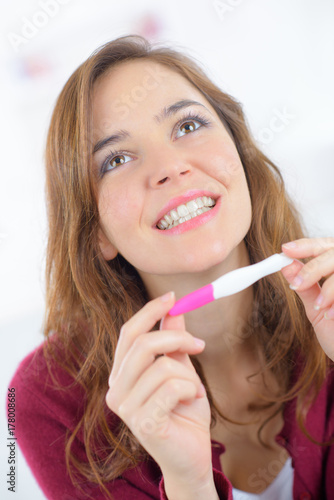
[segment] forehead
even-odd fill
[[[204,104],[210,109],[214,111],[201,92],[197,89],[182,75],[164,65],[148,60],[133,60],[120,63],[109,70],[95,82],[93,92],[93,122],[97,128],[105,128],[111,120],[115,123],[115,119],[121,127],[123,122],[148,114],[155,115],[165,106],[182,99],[193,99]]]

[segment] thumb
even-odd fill
[[[184,330],[186,329],[185,324],[184,315],[170,316],[168,313],[164,316],[163,316],[160,322],[160,326],[159,329],[162,330]]]

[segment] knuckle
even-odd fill
[[[334,253],[334,248],[329,248],[326,252],[322,253],[319,257],[319,261],[323,261],[325,262],[329,260],[333,259]]]
[[[128,335],[128,331],[129,327],[128,326],[128,322],[127,322],[123,324],[120,330],[119,338],[120,337],[124,337]]]
[[[155,363],[159,372],[160,373],[164,373],[168,374],[168,373],[172,372],[173,364],[171,358],[168,358],[170,357],[163,355],[161,355],[156,359]]]
[[[315,271],[318,266],[318,261],[315,259],[313,259],[306,263],[302,270],[300,274],[302,275],[304,279],[306,279]]]
[[[325,280],[322,286],[321,292],[323,296],[330,298],[333,296],[334,296],[334,277],[333,275],[333,280],[329,279]]]
[[[110,388],[107,393],[106,397],[106,401],[107,405],[113,412],[117,413],[117,410],[119,405],[117,396],[114,391]]]
[[[140,335],[134,340],[133,345],[136,350],[143,350],[147,344],[148,338],[148,336],[146,335]]]
[[[109,389],[111,389],[113,387],[115,376],[113,368],[112,370],[109,377],[108,382]]]
[[[118,412],[115,412],[121,419],[125,421],[129,419],[128,418],[129,415],[131,419],[131,414],[129,414],[129,412],[128,405],[124,402],[118,406],[117,411]]]
[[[169,379],[165,384],[165,388],[166,392],[170,395],[172,395],[176,393],[180,390],[181,386],[181,382],[179,380],[175,379]]]

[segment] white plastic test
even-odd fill
[[[284,267],[292,263],[293,259],[288,257],[283,253],[275,254],[264,260],[254,264],[229,272],[212,282],[214,299],[216,299],[231,295],[239,292],[253,284],[257,281],[264,277],[274,273],[280,270]]]

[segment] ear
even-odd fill
[[[113,259],[117,256],[118,252],[118,251],[115,246],[111,243],[105,235],[101,228],[99,228],[98,233],[99,244],[101,252],[105,260],[108,261]]]

